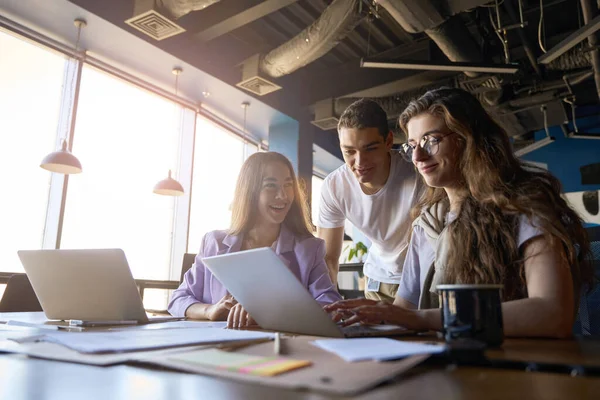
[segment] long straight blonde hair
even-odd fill
[[[256,223],[259,198],[267,166],[273,163],[283,164],[287,167],[293,180],[294,198],[289,211],[282,223],[298,237],[312,237],[312,225],[305,194],[301,189],[291,162],[282,154],[275,152],[256,152],[249,157],[242,166],[237,181],[232,207],[232,219],[228,234],[235,235],[247,233]]]

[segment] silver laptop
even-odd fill
[[[269,248],[255,249],[203,258],[202,261],[263,329],[302,334],[332,337],[385,336],[411,333],[407,330],[398,326],[383,325],[379,326],[366,326],[356,325],[344,328],[337,325],[274,252]]]
[[[76,321],[78,325],[89,326],[109,324],[163,322],[178,319],[173,317],[148,317],[144,309],[141,297],[128,265],[124,251],[119,249],[64,250],[19,250],[18,254],[47,319]]]

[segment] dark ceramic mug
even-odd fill
[[[457,340],[468,339],[476,340],[491,346],[499,346],[503,341],[503,324],[500,293],[504,285],[450,284],[443,284],[436,287],[441,298],[442,318],[443,331],[446,342],[450,343]]]

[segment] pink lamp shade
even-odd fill
[[[184,190],[182,185],[176,180],[171,177],[171,170],[169,170],[167,178],[160,181],[154,187],[153,192],[157,194],[169,196],[180,196],[184,195]]]
[[[61,150],[50,153],[41,161],[40,167],[53,172],[65,174],[77,174],[82,172],[82,167],[80,162],[67,148],[67,144],[66,140],[63,140]]]

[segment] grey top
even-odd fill
[[[397,296],[417,306],[419,305],[419,298],[428,271],[435,259],[435,252],[430,242],[426,237],[423,228],[417,225],[413,229],[413,234],[408,249],[403,269],[401,282],[397,294]],[[521,216],[517,242],[519,248],[527,241],[542,234],[543,233],[524,216]],[[447,220],[448,224],[456,217],[449,213]]]

